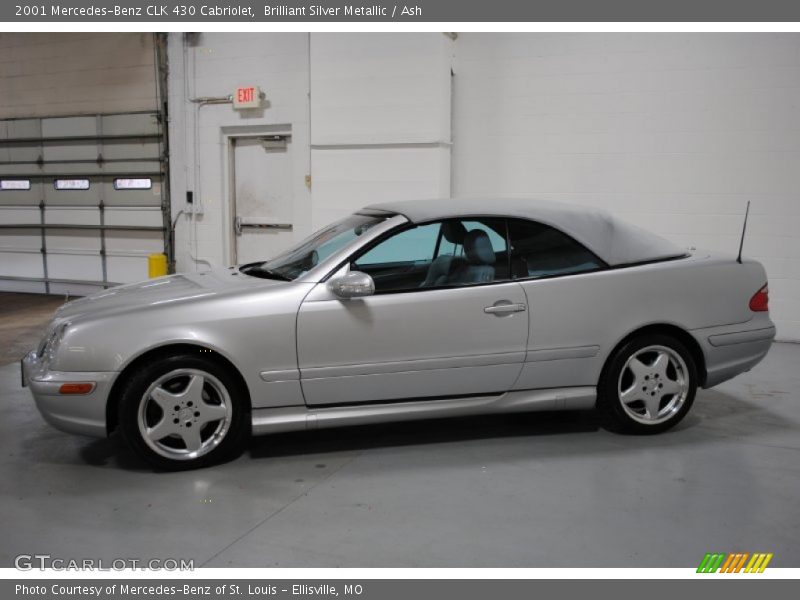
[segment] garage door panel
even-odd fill
[[[86,160],[91,161],[96,160],[98,156],[97,146],[89,145],[84,141],[80,140],[75,141],[49,142],[41,148],[41,154],[44,161]]]
[[[53,252],[48,254],[48,273],[51,278],[57,279],[101,281],[103,277],[102,268],[102,263],[98,255],[65,253],[63,254]]]
[[[100,231],[88,231],[69,229],[60,229],[56,228],[47,230],[46,239],[46,246],[48,253],[68,252],[72,252],[76,251],[98,253],[102,247],[100,235]]]
[[[101,173],[106,173],[109,178],[114,174],[118,177],[130,176],[151,177],[157,177],[160,173],[160,163],[150,157],[141,157],[148,160],[123,160],[112,163],[106,163]]]
[[[13,280],[6,280],[3,284],[3,291],[12,292],[42,294],[47,293],[45,284],[40,282],[20,280],[21,281]]]
[[[9,124],[6,130],[8,138],[16,139],[21,138],[35,138],[41,136],[41,123],[39,119],[12,119],[6,122]]]
[[[9,159],[6,163],[13,161],[23,161],[19,164],[0,164],[0,177],[4,178],[21,179],[27,179],[34,183],[39,183],[41,179],[40,175],[44,174],[46,171],[35,164],[39,156],[39,149],[35,147],[30,155],[24,154],[24,148],[18,146],[13,148]],[[4,151],[10,148],[5,146]]]
[[[100,212],[98,208],[74,208],[68,207],[60,208],[48,207],[45,211],[45,223],[50,225],[61,224],[88,225],[100,225]]]
[[[154,136],[158,136],[160,132],[160,126],[159,121],[156,115],[152,113],[126,113],[128,114],[104,115],[101,119],[102,130],[105,135],[116,135],[114,136],[144,134]]]
[[[163,219],[162,212],[160,207],[154,207],[132,208],[125,207],[121,208],[107,208],[105,212],[105,221],[107,225],[159,227],[163,226]]]
[[[144,280],[148,278],[148,262],[146,256],[137,256],[109,255],[107,259],[108,280],[119,283],[132,283]]]
[[[53,293],[88,293],[117,283],[140,280],[147,277],[147,255],[165,251],[164,224],[169,202],[164,199],[163,127],[157,113],[151,112],[9,120],[0,120],[0,164],[0,180],[19,181],[5,184],[0,192],[0,253],[27,256],[24,261],[12,261],[14,274],[0,272],[0,289],[16,289],[19,277],[44,280],[44,290]],[[58,189],[55,182],[59,180],[73,180],[64,183],[71,189]],[[88,189],[80,189],[76,182],[88,181]],[[14,225],[30,225],[25,229]]]
[[[35,278],[39,278],[43,277],[43,263],[41,253],[37,251],[31,252],[26,252],[16,251],[10,252],[0,248],[0,275],[14,277]]]
[[[40,119],[10,119],[2,122],[2,126],[0,126],[0,139],[36,138],[40,136]]]
[[[0,146],[0,161],[7,163],[13,162],[20,163],[27,162],[33,164],[37,161],[41,153],[41,148],[38,144],[28,143],[24,144],[16,143],[3,146]],[[7,171],[16,172],[18,167],[7,165],[0,165]]]
[[[160,140],[153,138],[139,138],[135,139],[104,141],[102,148],[102,155],[104,159],[109,160],[152,159],[157,161],[160,155],[161,149]]]
[[[136,231],[120,231],[112,230],[106,232],[106,247],[109,252],[123,252],[127,253],[138,252],[145,256],[154,253],[160,253],[163,249],[163,243],[160,232]]]
[[[0,164],[0,175],[4,178],[15,178],[30,179],[32,182],[41,183],[51,179],[50,183],[52,183],[52,178],[64,172],[68,172],[71,166],[62,164],[49,164],[37,165],[41,150],[39,147],[33,148],[30,155],[27,155],[22,152],[25,148],[18,146],[13,149],[12,160],[17,161],[23,161],[18,164]],[[85,171],[85,167],[77,166],[73,168],[77,172]]]
[[[97,117],[93,115],[91,116],[51,117],[41,119],[41,134],[43,138],[62,137],[93,136],[96,134],[97,126]]]
[[[38,208],[4,207],[0,207],[0,223],[5,224],[38,224],[40,221],[40,212]]]
[[[55,206],[95,206],[99,205],[100,199],[100,190],[98,185],[90,180],[90,186],[88,190],[56,190],[54,184],[44,186],[44,197],[46,205]]]
[[[40,230],[36,229],[18,229],[12,228],[2,230],[2,237],[0,240],[0,248],[7,250],[31,250],[39,252],[41,248],[41,237]]]

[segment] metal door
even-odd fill
[[[528,332],[528,317],[525,294],[517,282],[383,294],[352,300],[341,300],[326,292],[324,283],[303,302],[298,316],[297,345],[303,392],[308,405],[342,404],[410,399],[499,394],[511,388],[521,370],[525,355]]]
[[[233,138],[233,178],[232,215],[234,264],[242,264],[269,259],[290,245],[293,239],[292,230],[293,201],[291,187],[290,136],[274,136]]]

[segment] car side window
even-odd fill
[[[430,262],[434,257],[434,253],[439,232],[439,223],[420,226],[405,230],[383,241],[360,257],[357,261],[358,267],[383,267],[395,264],[404,264]]]
[[[431,288],[454,287],[490,283],[509,279],[505,220],[492,218],[482,219],[451,219],[420,225],[403,230],[379,243],[354,260],[351,269],[367,273],[374,279],[376,293],[409,291]]]
[[[509,237],[511,245],[511,271],[513,279],[542,277],[578,273],[596,270],[604,266],[602,261],[590,251],[566,234],[552,227],[536,222],[519,219],[509,219]]]

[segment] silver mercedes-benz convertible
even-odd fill
[[[627,433],[657,433],[674,426],[688,413],[698,387],[709,388],[750,369],[765,357],[776,331],[769,317],[766,272],[758,262],[686,250],[599,210],[541,201],[488,199],[412,201],[372,205],[327,227],[272,260],[194,274],[180,274],[118,287],[67,303],[58,310],[40,347],[23,358],[23,375],[45,420],[63,431],[102,437],[117,429],[132,449],[159,469],[200,467],[236,455],[250,435],[380,422],[492,413],[596,408],[605,427]]]

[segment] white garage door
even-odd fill
[[[0,120],[0,286],[1,290],[81,295],[122,283],[137,281],[147,277],[147,255],[165,252],[169,220],[167,191],[164,187],[165,171],[163,128],[159,114],[151,112]]]

